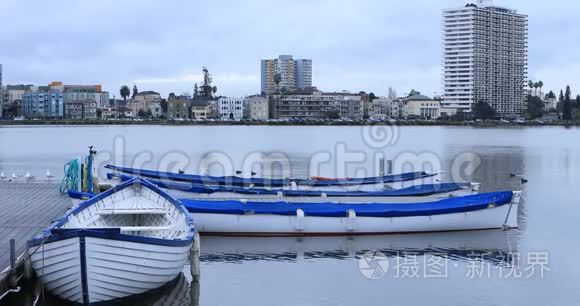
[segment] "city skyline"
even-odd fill
[[[43,13],[51,5],[40,2],[25,9],[16,1],[3,1],[0,8],[14,13],[1,21],[3,30],[0,40],[6,48],[0,58],[4,71],[4,84],[30,83],[44,85],[56,80],[71,84],[103,84],[104,89],[118,96],[119,86],[136,83],[140,90],[156,90],[165,96],[170,92],[192,92],[193,83],[201,81],[201,66],[208,66],[220,95],[239,96],[260,93],[260,59],[273,58],[280,54],[291,54],[298,58],[310,58],[316,63],[313,72],[313,85],[325,91],[362,90],[386,96],[389,86],[403,94],[414,88],[431,97],[435,92],[441,94],[441,11],[446,8],[464,6],[468,1],[446,0],[435,3],[426,0],[404,3],[373,1],[356,2],[274,3],[255,1],[227,6],[217,3],[204,3],[207,16],[184,17],[201,8],[169,1],[160,10],[157,3],[125,2],[119,4],[106,1],[100,8],[78,3],[65,10],[58,10],[49,16]],[[580,67],[580,57],[574,53],[573,27],[566,24],[573,21],[570,7],[579,4],[556,1],[550,5],[570,8],[556,14],[548,14],[543,3],[496,0],[496,4],[506,6],[530,17],[529,78],[544,81],[546,90],[558,90],[569,83],[574,89],[580,86],[574,75]],[[40,21],[46,30],[38,31],[20,19],[11,18],[21,13]],[[248,21],[257,15],[265,16],[260,23],[270,23],[268,27]],[[338,16],[331,26],[314,19]],[[155,17],[165,21],[153,27],[146,21]],[[283,15],[271,16],[275,11],[286,11]],[[562,41],[569,43],[569,47],[553,47],[563,45]],[[276,6],[282,6],[287,10],[276,10]],[[284,35],[275,35],[282,28]]]

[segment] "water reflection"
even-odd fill
[[[517,232],[513,231],[488,230],[482,231],[378,236],[336,237],[294,237],[274,238],[202,237],[201,261],[209,263],[227,262],[232,263],[242,263],[248,261],[292,261],[327,259],[335,259],[339,260],[357,258],[370,251],[379,251],[390,257],[398,257],[410,255],[417,256],[438,254],[457,261],[481,260],[500,266],[510,266],[516,263],[516,257],[512,255],[517,252]]]

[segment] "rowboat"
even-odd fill
[[[135,178],[114,187],[74,207],[47,229],[29,241],[29,252],[32,266],[43,284],[51,293],[65,300],[85,304],[107,301],[126,297],[158,288],[171,281],[179,275],[187,262],[195,231],[191,217],[178,201],[154,185],[139,178]]]
[[[517,227],[517,213],[521,195],[519,191],[505,191],[452,198],[429,202],[399,204],[371,203],[363,205],[352,203],[337,204],[332,203],[253,202],[242,200],[218,201],[184,199],[180,200],[191,214],[199,232],[208,235],[263,236],[343,235],[359,235],[476,230]]]
[[[204,185],[153,179],[147,180],[159,187],[170,190],[171,193],[181,197],[216,199],[260,199],[303,198],[314,201],[318,198],[340,198],[342,202],[348,201],[348,197],[359,202],[375,201],[380,197],[379,201],[400,202],[411,202],[424,201],[430,199],[440,199],[449,197],[464,196],[478,193],[480,187],[480,183],[445,183],[418,185],[395,190],[369,191],[363,191],[359,190],[351,191],[319,190],[294,190],[280,189],[252,188],[233,186],[208,186]],[[116,173],[107,173],[107,179],[117,179],[121,181],[127,181],[133,179],[133,176]]]
[[[151,179],[159,179],[212,186],[217,185],[258,187],[273,188],[280,188],[298,190],[308,190],[315,187],[332,190],[340,189],[355,190],[385,190],[385,184],[391,188],[396,189],[415,185],[432,183],[438,180],[440,173],[436,172],[431,173],[423,171],[373,177],[358,178],[322,179],[292,179],[288,178],[280,179],[252,178],[248,178],[236,176],[208,176],[177,173],[122,167],[111,165],[106,165],[105,168],[118,172],[139,176]]]

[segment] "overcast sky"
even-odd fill
[[[212,74],[220,95],[235,96],[260,93],[260,58],[275,58],[280,54],[290,54],[297,58],[311,58],[313,62],[313,84],[326,91],[342,90],[374,92],[378,95],[385,95],[390,85],[402,94],[414,88],[429,96],[441,89],[441,12],[443,8],[464,6],[465,0],[284,0],[206,1],[152,0],[0,0],[0,61],[4,66],[4,84],[30,83],[44,85],[57,79],[67,84],[103,84],[105,88],[118,96],[118,87],[136,83],[140,90],[157,90],[164,96],[171,92],[192,92],[193,83],[199,81],[202,66],[206,65]],[[551,0],[548,5],[542,1],[496,0],[496,4],[507,6],[529,15],[529,78],[544,81],[546,89],[558,90],[568,83],[575,93],[580,86],[580,27],[577,14],[580,10],[580,2],[573,0]]]

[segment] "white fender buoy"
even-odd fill
[[[297,209],[296,212],[296,216],[295,229],[298,231],[303,231],[304,229],[304,211],[301,209]]]
[[[34,178],[35,177],[31,175],[30,172],[27,172],[24,177],[26,180],[33,180]]]
[[[13,179],[17,179],[19,177],[14,173],[12,173],[12,177]]]
[[[321,196],[323,198],[327,198],[327,194],[326,193],[322,193]]]
[[[291,181],[290,186],[291,184],[291,190],[295,190],[299,189],[297,187],[297,185],[295,181]]]
[[[356,213],[353,209],[349,209],[348,212],[348,214],[347,231],[354,231],[356,228]]]
[[[0,180],[5,180],[6,178],[5,173],[4,172],[0,172]]]
[[[46,173],[45,175],[47,179],[51,179],[55,177],[51,174],[51,173],[49,169],[48,170],[47,168]]]

